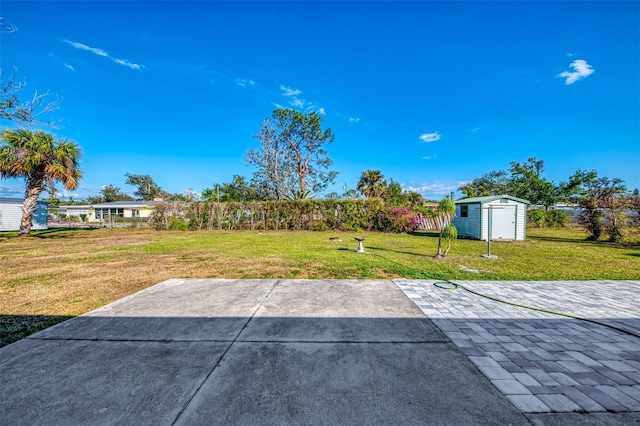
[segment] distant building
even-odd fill
[[[526,240],[526,225],[528,201],[507,195],[492,196],[467,198],[456,201],[456,215],[451,221],[457,227],[459,236],[482,240]]]
[[[0,231],[19,231],[22,218],[23,199],[0,198]],[[32,230],[39,230],[48,229],[48,204],[43,201],[38,201],[38,205],[32,217]]]
[[[150,217],[155,205],[155,201],[115,201],[117,202],[104,203],[89,205],[82,205],[60,206],[59,212],[69,218],[84,215],[86,221],[91,222],[105,222],[118,217],[131,219],[136,218],[146,218]]]

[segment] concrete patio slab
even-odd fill
[[[433,324],[391,281],[373,280],[282,280],[274,288],[237,341],[245,341],[382,342],[448,342],[447,338]]]
[[[205,280],[170,280],[0,349],[0,420],[9,425],[92,424],[275,424],[475,424],[482,423],[525,424],[529,423],[425,317],[390,280],[347,281]]]
[[[229,341],[234,339],[261,305],[278,280],[243,280],[171,279],[141,291],[83,315],[40,332],[37,337],[41,339],[123,340],[176,341]]]
[[[1,349],[0,357],[0,425],[111,425],[115,424],[148,425],[170,425],[207,377],[230,343],[189,342],[89,341],[24,339]]]
[[[209,425],[212,419],[221,419],[224,424],[252,425],[263,424],[387,425],[391,424],[414,425],[430,424],[467,425],[486,423],[503,425],[527,423],[526,419],[514,411],[507,401],[497,399],[485,380],[478,380],[477,373],[460,352],[451,350],[451,344],[367,343],[348,344],[340,343],[236,343],[225,356],[224,361],[194,398],[176,424],[183,425]]]

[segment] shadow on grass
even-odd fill
[[[52,316],[30,315],[0,315],[0,347],[2,347],[26,337],[37,332],[74,317],[71,316]]]
[[[584,238],[572,238],[562,237],[540,236],[527,236],[527,239],[545,241],[555,242],[578,243],[594,244],[595,242],[591,240],[588,240]]]
[[[67,238],[70,236],[69,232],[78,233],[84,233],[90,231],[94,231],[100,228],[82,228],[64,227],[61,228],[50,228],[46,230],[32,232],[32,236],[38,238]]]
[[[437,238],[439,236],[439,232],[435,231],[416,231],[414,232],[413,232],[409,235],[420,237],[433,237]]]
[[[385,248],[373,246],[365,246],[365,250],[368,249],[376,251],[385,252],[391,252],[400,254],[404,254],[416,256],[427,257],[433,257],[433,255],[428,253],[419,253],[408,251],[399,250],[395,250],[390,248]]]

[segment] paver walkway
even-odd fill
[[[601,325],[512,306],[475,295],[462,289],[444,290],[433,285],[435,281],[396,279],[395,283],[459,348],[515,407],[523,413],[589,411],[640,412],[640,338]],[[520,304],[561,312],[606,323],[638,335],[640,331],[640,281],[485,282],[477,281],[456,281],[473,291]]]

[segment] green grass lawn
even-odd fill
[[[147,229],[54,229],[34,232],[33,238],[17,238],[15,233],[0,233],[0,346],[55,322],[80,314],[167,279],[179,277],[206,278],[281,278],[338,279],[429,278],[467,280],[593,280],[597,279],[640,280],[640,246],[586,241],[583,231],[568,229],[528,229],[528,240],[520,242],[492,242],[491,251],[498,259],[485,259],[480,256],[488,251],[486,241],[456,240],[447,259],[436,260],[437,236],[432,233],[400,234],[337,232],[273,232],[229,231],[172,232]],[[353,238],[363,234],[366,253],[356,254],[357,243]]]

